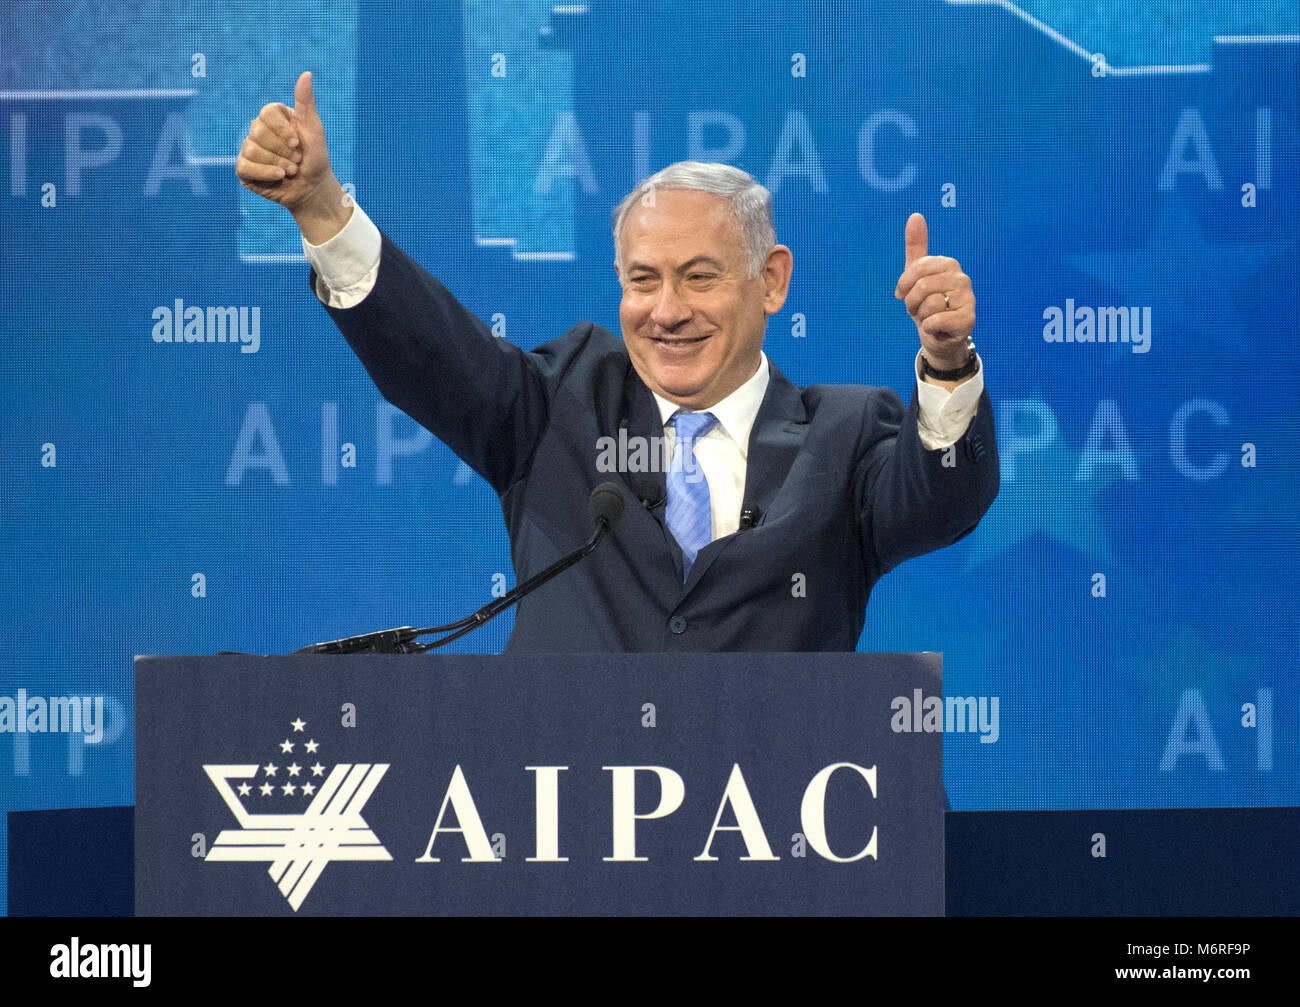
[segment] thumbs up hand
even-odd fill
[[[236,174],[242,185],[251,191],[290,210],[309,241],[319,243],[336,233],[350,216],[351,206],[331,169],[323,124],[316,108],[310,72],[303,72],[296,82],[293,109],[277,101],[265,105],[251,124],[236,161]]]
[[[905,229],[905,267],[897,283],[895,297],[904,300],[909,314],[917,326],[925,357],[932,367],[939,370],[958,369],[967,362],[969,354],[968,344],[975,320],[975,300],[969,278],[954,258],[928,255],[928,230],[925,219],[920,213],[913,213],[908,218]]]

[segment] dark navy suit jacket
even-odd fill
[[[774,366],[750,438],[743,500],[760,514],[756,524],[705,545],[683,584],[681,552],[654,503],[666,497],[663,472],[607,473],[597,468],[601,437],[663,437],[663,425],[653,395],[635,371],[621,339],[588,321],[528,353],[490,334],[489,328],[384,235],[376,287],[354,308],[328,310],[386,399],[427,428],[488,481],[500,496],[519,582],[585,542],[591,531],[587,497],[597,484],[612,480],[624,490],[626,509],[616,528],[589,557],[522,600],[506,652],[729,651],[853,651],[859,639],[870,589],[880,576],[903,560],[955,542],[972,531],[998,492],[999,471],[991,406],[986,391],[965,435],[951,451],[926,451],[918,436],[916,396],[906,411],[891,388],[840,385],[793,386]]]

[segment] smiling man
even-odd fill
[[[757,270],[748,256],[736,211],[724,193],[727,179],[747,188],[753,179],[735,169],[687,162],[670,167],[639,187],[615,212],[616,269],[624,286],[619,318],[627,350],[637,372],[653,393],[690,410],[708,409],[739,388],[759,368],[766,318],[780,309],[786,297],[792,265],[791,251],[763,238],[765,258]],[[709,185],[724,192],[664,187],[689,184]]]
[[[899,562],[954,542],[972,531],[998,491],[998,465],[991,408],[970,336],[975,318],[972,286],[955,259],[928,255],[925,219],[914,213],[905,224],[904,269],[894,288],[918,329],[917,382],[909,408],[888,388],[846,385],[793,386],[761,351],[766,322],[785,303],[793,265],[792,251],[774,240],[770,193],[741,170],[726,165],[680,162],[643,181],[614,212],[615,268],[622,286],[621,339],[587,321],[528,353],[498,338],[346,199],[332,172],[308,73],[300,76],[293,107],[269,103],[253,122],[235,168],[244,186],[288,208],[302,232],[314,290],[387,399],[435,434],[490,483],[500,497],[518,581],[530,577],[588,538],[587,495],[610,477],[599,463],[602,443],[661,445],[655,464],[621,464],[616,479],[628,503],[613,536],[584,561],[522,600],[507,651],[854,650],[873,582]]]

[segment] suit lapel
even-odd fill
[[[658,405],[649,389],[641,379],[629,361],[624,388],[623,407],[619,435],[628,444],[662,445],[664,429]],[[665,522],[666,474],[662,469],[662,458],[658,458],[650,467],[650,471],[635,472],[621,471],[621,477],[635,498],[654,503],[647,509],[659,526],[680,582],[683,563],[680,548]]]
[[[808,419],[799,390],[773,365],[768,388],[751,432],[747,455],[746,481],[743,500],[744,507],[759,507],[761,524],[775,496],[782,486],[805,439],[808,429]]]
[[[626,436],[626,444],[662,444],[664,430],[658,407],[649,389],[639,377],[629,362],[625,384],[620,436],[620,442]],[[662,469],[661,459],[656,459],[649,465],[650,471],[635,472],[621,471],[622,478],[633,494],[643,499],[663,500],[666,492],[666,476]],[[647,452],[647,461],[651,461]]]

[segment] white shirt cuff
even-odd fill
[[[951,390],[924,381],[921,376],[921,354],[919,350],[913,366],[917,377],[918,425],[920,438],[926,450],[938,450],[954,443],[962,437],[977,412],[979,401],[984,388],[982,359],[976,355],[980,367],[970,378]]]
[[[342,308],[353,307],[368,295],[377,278],[382,242],[379,229],[356,203],[348,221],[337,234],[319,245],[311,244],[302,238],[304,254],[317,274],[316,293],[321,301],[331,307]]]

